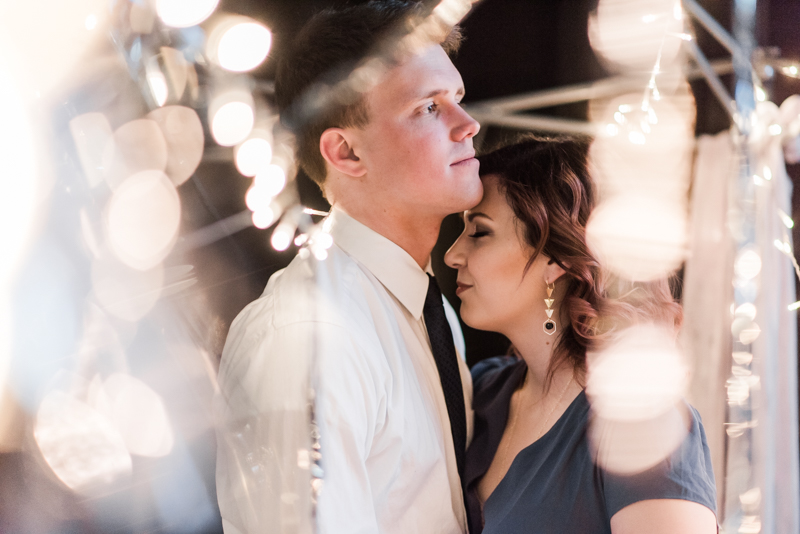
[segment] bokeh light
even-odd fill
[[[154,61],[148,63],[146,78],[151,94],[155,102],[159,107],[165,104],[169,95],[167,83],[165,75],[156,67],[151,67],[152,63],[158,63]]]
[[[273,197],[278,195],[282,191],[286,184],[286,174],[283,168],[274,164],[270,164],[258,173],[254,180],[255,186],[264,190],[266,195]]]
[[[685,256],[687,240],[687,214],[681,204],[667,198],[658,199],[652,195],[618,195],[600,204],[591,215],[586,231],[589,244],[607,268],[621,276],[631,280],[644,281],[662,278],[679,268]]]
[[[209,57],[216,63],[225,69],[236,72],[245,72],[253,69],[260,65],[268,55],[272,42],[272,34],[264,25],[246,17],[236,16],[238,17],[228,17],[216,26],[209,37],[207,48]]]
[[[677,347],[674,334],[664,328],[646,324],[629,328],[618,334],[617,338],[600,352],[593,354],[589,362],[586,392],[592,402],[593,411],[606,420],[637,421],[652,419],[672,408],[682,397],[687,386],[688,370]]]
[[[180,200],[173,184],[163,172],[151,170],[137,173],[126,180],[114,193],[108,205],[107,214],[107,230],[110,243],[117,257],[126,264],[136,269],[143,270],[151,269],[162,261],[171,250],[177,238],[181,214]]]
[[[740,250],[735,261],[734,269],[737,276],[745,280],[750,280],[754,278],[760,273],[762,265],[761,258],[757,251],[752,248],[745,248]]]
[[[250,177],[255,176],[261,171],[265,169],[272,162],[272,147],[270,141],[263,136],[252,136],[236,147],[234,156],[236,167],[242,175]]]
[[[237,91],[224,94],[214,100],[209,108],[209,115],[211,119],[211,133],[216,142],[223,146],[232,146],[241,142],[249,136],[254,125],[255,117],[252,100],[252,96],[243,92]]]
[[[115,373],[107,378],[102,387],[102,392],[98,392],[95,407],[108,418],[118,430],[129,452],[135,455],[150,457],[163,457],[171,451],[174,444],[173,432],[161,397],[143,382],[127,374]]]
[[[675,0],[600,0],[595,15],[590,17],[589,26],[590,41],[594,50],[610,61],[629,68],[651,70],[659,57],[662,65],[670,63],[677,55],[680,49],[683,26],[683,17],[679,2]]]
[[[163,135],[167,148],[167,157],[165,172],[175,186],[179,186],[191,177],[201,162],[204,149],[205,138],[201,121],[195,110],[184,106],[167,106],[152,111],[146,116],[158,125]]]
[[[131,176],[142,171],[153,170],[163,171],[166,167],[168,156],[166,141],[157,123],[148,119],[137,119],[124,124],[114,132],[111,142],[106,145],[103,155],[103,160],[104,177],[109,186],[114,189]]]
[[[159,16],[166,25],[179,28],[183,28],[193,26],[199,24],[208,18],[215,10],[220,0],[156,0],[156,10]]]
[[[256,211],[253,212],[252,217],[253,225],[260,229],[266,229],[274,223],[276,219],[276,214],[271,206],[265,206]]]
[[[294,225],[283,220],[275,229],[271,237],[271,244],[276,251],[284,251],[289,247],[293,240],[296,229]]]
[[[90,406],[68,394],[60,391],[54,391],[46,396],[39,407],[34,428],[34,439],[46,462],[60,480],[70,488],[79,491],[87,491],[110,484],[117,480],[130,474],[132,470],[131,457],[120,434],[106,418]]]

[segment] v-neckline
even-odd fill
[[[567,407],[549,429],[534,441],[521,449],[514,457],[508,468],[503,476],[485,501],[481,501],[481,510],[483,511],[486,505],[497,492],[507,478],[514,465],[523,453],[525,453],[536,445],[543,442],[553,431],[558,426],[560,426],[566,415],[571,411],[580,397],[585,395],[585,389],[582,389],[572,400]],[[524,360],[520,360],[523,371],[517,381],[508,398],[506,413],[506,427],[508,424],[508,419],[510,415],[510,404],[514,393],[518,390],[524,379],[527,368]],[[502,434],[497,446],[492,457],[492,462],[499,449],[499,446],[502,441]],[[480,480],[485,476],[491,466],[491,461],[489,466],[478,480],[477,484],[480,484]],[[505,425],[503,432],[505,432]]]

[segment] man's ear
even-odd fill
[[[320,153],[329,165],[340,172],[353,177],[361,177],[367,172],[360,158],[355,155],[352,142],[353,140],[349,132],[340,128],[333,127],[325,130],[320,137]]]

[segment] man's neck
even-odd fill
[[[364,209],[339,203],[337,207],[343,210],[351,217],[399,246],[408,253],[423,270],[427,267],[431,252],[438,239],[440,229],[443,218],[437,217],[422,217],[417,214],[412,215],[378,208]]]

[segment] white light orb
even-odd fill
[[[159,264],[170,252],[177,238],[181,215],[180,201],[175,187],[166,175],[160,171],[151,170],[138,173],[127,179],[114,193],[109,203],[107,213],[107,230],[112,249],[117,257],[128,266],[141,270],[148,270]]]
[[[593,410],[606,420],[637,421],[652,419],[664,413],[680,401],[688,382],[688,370],[676,345],[675,336],[665,328],[652,325],[643,325],[629,328],[619,334],[616,340],[590,358],[588,369],[586,392],[592,401]]]
[[[271,239],[271,244],[276,251],[285,251],[292,242],[292,240],[294,233],[294,228],[290,225],[281,222],[273,232]]]
[[[272,43],[272,33],[263,25],[254,21],[248,22],[239,22],[224,31],[217,44],[216,61],[225,69],[236,72],[245,72],[253,69],[262,63],[268,54]]]
[[[253,212],[252,219],[254,226],[260,229],[266,229],[274,223],[276,218],[273,210],[269,205],[258,210]]]
[[[679,268],[685,256],[687,243],[687,217],[686,208],[680,202],[648,195],[620,194],[604,201],[594,211],[587,225],[586,233],[588,242],[601,261],[608,269],[626,279],[638,281],[647,281],[665,277]]]
[[[272,147],[269,141],[262,137],[251,137],[238,146],[235,151],[235,163],[237,168],[242,175],[250,177],[255,176],[269,165],[272,159]]]
[[[265,190],[266,194],[273,197],[278,195],[282,191],[286,184],[286,174],[282,167],[274,164],[270,164],[260,172],[256,176],[254,181],[256,186]]]
[[[737,276],[745,280],[750,280],[754,278],[760,273],[762,266],[762,262],[759,254],[753,248],[745,248],[738,253],[734,267],[735,273]]]
[[[235,100],[222,105],[212,114],[211,125],[211,129],[212,135],[217,143],[222,146],[232,146],[237,144],[246,139],[252,130],[255,118],[253,107],[249,102]]]
[[[204,21],[214,12],[220,0],[157,0],[156,5],[156,10],[159,16],[166,25],[179,28],[183,28],[196,25]]]

